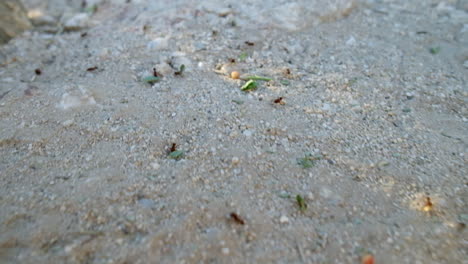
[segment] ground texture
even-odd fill
[[[468,209],[467,149],[468,131],[468,3],[464,1],[407,0],[355,1],[181,1],[88,1],[85,6],[78,1],[24,1],[36,28],[0,47],[0,263],[360,263],[363,256],[372,255],[377,263],[466,263]],[[243,79],[250,75],[269,77],[271,81],[258,81],[256,90],[240,91],[246,80],[229,78],[232,71],[238,71]],[[144,80],[156,73],[159,79],[151,84]]]

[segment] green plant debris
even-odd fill
[[[433,47],[429,49],[430,53],[434,55],[439,53],[441,49],[440,47]]]
[[[352,86],[354,84],[358,81],[358,78],[353,78],[347,82],[347,86]]]
[[[254,75],[251,76],[248,76],[243,78],[244,80],[248,80],[263,81],[270,81],[273,79],[266,77]]]
[[[185,68],[186,68],[184,64],[183,64],[178,68],[180,69],[173,74],[178,75],[182,75],[185,70]]]
[[[241,88],[242,91],[249,91],[253,90],[257,88],[258,84],[257,82],[253,80],[250,80],[246,82]]]
[[[180,150],[176,150],[169,153],[169,158],[176,159],[174,160],[178,160],[182,158],[183,158],[184,154],[184,151]]]
[[[92,14],[96,13],[98,8],[97,5],[94,5],[87,7],[83,9],[84,12]]]
[[[157,82],[160,81],[160,78],[155,76],[149,76],[145,77],[141,80],[144,82],[148,83],[152,85]]]
[[[298,159],[298,165],[301,165],[304,169],[311,168],[316,165],[315,164],[310,158],[307,157],[302,158]]]
[[[304,199],[301,195],[297,195],[296,198],[297,203],[301,212],[304,212],[307,208],[307,204],[306,204]]]
[[[248,56],[247,52],[242,52],[239,56],[239,60],[242,61],[244,61]]]
[[[323,158],[323,156],[319,154],[315,155],[310,154],[312,153],[306,153],[303,158],[299,158],[297,161],[297,164],[302,166],[305,169],[310,168],[315,166],[315,161]]]
[[[287,80],[282,80],[279,82],[283,85],[287,86],[291,83]]]
[[[278,195],[280,198],[289,199],[291,198],[291,194],[288,193],[283,191],[284,192],[280,192]]]
[[[237,103],[235,104],[241,105],[245,102],[241,100],[237,100],[235,99],[231,101],[235,103]]]

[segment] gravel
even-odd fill
[[[57,31],[38,27],[0,47],[5,62],[0,66],[0,216],[0,263],[357,263],[370,254],[377,263],[465,263],[467,207],[467,67],[468,49],[460,32],[468,22],[464,1],[313,1],[203,1],[176,0],[172,1],[115,0],[91,2],[98,7],[73,31],[61,32],[61,22],[83,14],[79,1],[69,5],[57,0],[44,1],[26,0],[25,7],[42,10],[45,16],[57,19]],[[273,81],[258,81],[258,88],[249,92],[240,91],[246,75],[268,76]],[[142,78],[158,74],[160,81],[148,85]],[[226,216],[234,212],[246,223],[242,226]],[[295,197],[301,195],[307,207],[300,208]],[[169,158],[175,150],[184,153],[180,159]],[[229,78],[233,70],[240,72],[241,79]],[[307,160],[310,166],[301,166],[297,160]],[[187,69],[176,76],[182,64]],[[283,104],[274,103],[281,96]]]

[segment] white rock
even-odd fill
[[[65,22],[64,25],[65,30],[70,30],[68,31],[75,30],[80,30],[89,26],[89,18],[90,18],[88,13],[79,13],[77,14]]]
[[[166,63],[161,63],[154,66],[154,67],[158,73],[160,73],[164,76],[173,74],[174,70]]]
[[[253,132],[249,130],[245,130],[242,132],[244,136],[248,137],[252,136]]]
[[[169,45],[169,39],[168,37],[166,38],[156,38],[152,40],[147,44],[147,48],[150,50],[154,50],[155,51],[168,49]]]
[[[289,223],[289,220],[287,216],[283,215],[279,218],[281,219],[279,220],[281,224],[284,224]]]
[[[352,46],[356,44],[356,39],[352,36],[346,41],[346,45]]]
[[[160,167],[160,165],[156,162],[154,162],[150,164],[151,168],[155,170],[159,169]]]
[[[70,125],[74,124],[74,120],[72,119],[68,120],[67,120],[62,123],[63,126],[65,127],[72,126]]]
[[[66,110],[72,108],[74,108],[87,105],[96,105],[96,102],[93,96],[89,95],[83,88],[80,88],[81,95],[72,94],[68,92],[64,93],[60,102],[59,103],[58,107],[63,109]]]
[[[222,248],[222,252],[224,255],[228,255],[230,252],[229,248]]]

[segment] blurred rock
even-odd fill
[[[66,21],[64,25],[65,30],[70,31],[76,31],[80,30],[89,26],[89,18],[90,18],[88,13],[78,13]]]
[[[31,24],[27,17],[26,10],[23,6],[19,0],[0,0],[0,44],[8,42],[12,38],[20,34],[25,30],[31,28]]]
[[[468,12],[468,0],[458,0],[457,7],[459,9],[461,9],[467,12]]]

